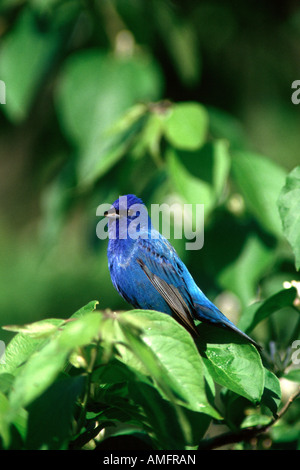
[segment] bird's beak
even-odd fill
[[[113,207],[107,211],[104,212],[104,216],[110,218],[119,218],[120,216],[116,211],[114,207]]]

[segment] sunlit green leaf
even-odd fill
[[[205,108],[200,104],[193,102],[188,102],[184,103],[179,103],[170,108],[165,120],[165,134],[170,143],[176,148],[186,150],[194,150],[200,147],[204,142],[207,134],[208,118]]]
[[[216,382],[255,403],[259,402],[262,396],[264,385],[264,372],[260,356],[256,348],[245,340],[241,340],[237,334],[210,325],[202,324],[198,326],[200,336],[197,342],[205,364],[210,374]]]
[[[29,336],[33,338],[45,338],[49,336],[56,331],[58,327],[64,323],[64,320],[60,319],[46,319],[48,320],[43,320],[36,322],[24,325],[7,325],[2,328],[10,331],[22,333]]]
[[[156,379],[163,392],[168,394],[168,388],[177,397],[182,401],[184,405],[196,411],[210,414],[217,417],[218,413],[208,404],[206,396],[203,377],[204,373],[202,361],[192,338],[190,334],[173,319],[169,316],[159,312],[139,310],[135,310],[125,314],[127,317],[132,316],[145,323],[145,329],[142,337],[143,343],[131,335],[128,340],[135,353],[148,369],[152,377]],[[129,333],[125,329],[125,335]]]
[[[29,336],[22,333],[19,333],[13,337],[6,348],[5,355],[5,364],[0,367],[5,372],[13,374],[18,373],[20,366],[43,344],[44,340],[43,338],[30,338]]]
[[[73,320],[66,324],[58,339],[57,339],[59,347],[72,349],[89,343],[95,338],[99,335],[99,331],[103,318],[100,312],[91,312],[93,313],[88,313],[81,317],[72,319]]]
[[[271,421],[269,416],[264,415],[255,413],[250,415],[245,418],[241,425],[241,428],[245,428],[255,426],[263,426],[269,424],[270,422]]]
[[[82,316],[87,314],[88,313],[92,313],[96,308],[96,307],[99,303],[99,301],[95,300],[94,301],[90,301],[88,304],[82,307],[71,316],[71,318],[79,318]]]

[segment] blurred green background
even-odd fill
[[[91,300],[100,300],[99,308],[121,309],[128,308],[112,287],[106,260],[107,241],[96,238],[97,205],[115,200],[120,194],[134,193],[143,198],[146,204],[168,202],[205,203],[205,239],[202,251],[185,252],[183,239],[173,242],[203,291],[235,321],[246,306],[281,289],[283,281],[297,279],[293,255],[282,234],[276,201],[288,172],[299,164],[300,134],[300,107],[291,103],[291,83],[300,77],[300,6],[297,2],[249,1],[85,0],[2,0],[0,8],[0,78],[6,84],[6,104],[0,104],[0,241],[1,251],[0,324],[25,323],[47,317],[66,317]],[[282,338],[287,327],[297,319],[283,311],[281,320],[257,333],[265,338],[278,327],[277,335]],[[9,340],[9,333],[1,331],[1,339]],[[168,116],[175,113],[171,127]]]

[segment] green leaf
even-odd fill
[[[221,286],[225,289],[234,292],[242,301],[244,305],[248,305],[255,297],[258,282],[268,266],[273,260],[274,255],[273,252],[256,234],[250,233],[243,246],[238,256],[231,263],[227,263],[225,267],[221,269],[218,275],[218,280]]]
[[[1,372],[0,375],[0,390],[1,392],[6,393],[10,389],[12,385],[14,380],[14,376],[12,374],[4,372]]]
[[[18,448],[21,446],[23,447],[23,442],[25,441],[27,432],[28,416],[28,411],[24,408],[20,408],[18,412],[14,418],[12,422],[13,426],[15,427],[18,432],[19,436],[22,440],[22,443],[18,445]],[[16,448],[17,446],[15,446],[14,442],[14,434],[15,433],[11,432],[11,442],[12,448]],[[10,414],[8,411],[7,415],[8,419]]]
[[[284,289],[280,291],[263,301],[255,302],[245,309],[241,316],[239,323],[239,328],[240,328],[247,333],[249,333],[254,329],[257,324],[275,312],[283,308],[288,306],[292,306],[297,294],[296,288],[292,287],[288,289]]]
[[[191,335],[171,317],[161,312],[141,310],[134,310],[122,315],[123,319],[132,317],[145,326],[144,332],[142,336],[143,343],[132,336],[128,337],[130,346],[138,357],[148,369],[151,375],[157,382],[159,386],[164,393],[168,393],[169,388],[175,397],[179,398],[179,403],[195,411],[199,411],[220,418],[219,414],[211,406],[208,402],[206,397],[204,380],[203,381],[204,371],[202,361]],[[129,334],[126,330],[125,336]]]
[[[182,162],[178,153],[173,149],[169,149],[167,152],[167,166],[170,177],[175,189],[182,197],[187,204],[204,204],[205,218],[213,207],[214,197],[212,188],[210,184],[196,177],[188,171]]]
[[[263,426],[269,424],[270,422],[271,421],[269,416],[255,413],[246,417],[243,421],[240,427],[241,427],[241,429],[254,426]]]
[[[169,175],[174,187],[187,204],[204,204],[204,213],[206,218],[212,208],[216,205],[222,196],[227,180],[230,167],[230,160],[228,150],[228,143],[224,140],[217,140],[217,141],[205,143],[201,148],[195,151],[185,151],[172,149],[168,149],[166,153],[167,164],[167,168]]]
[[[9,424],[6,418],[7,412],[9,408],[9,402],[6,396],[1,392],[0,393],[0,437],[1,437],[3,441],[4,447],[8,447],[10,442],[9,425]]]
[[[67,348],[71,350],[77,347],[80,347],[91,342],[93,339],[98,337],[99,335],[101,323],[103,322],[103,317],[100,312],[96,311],[98,312],[87,313],[83,316],[79,318],[72,319],[72,321],[68,322],[65,326],[59,337],[57,338],[58,346],[64,349]]]
[[[59,31],[43,30],[39,28],[35,17],[29,9],[25,8],[22,14],[19,15],[14,27],[4,39],[2,44],[0,58],[0,73],[1,79],[7,84],[7,102],[3,109],[10,119],[17,122],[22,121],[26,117],[40,86],[46,72],[49,68],[62,39]]]
[[[92,312],[64,324],[62,330],[54,337],[41,343],[36,343],[37,339],[25,337],[28,341],[23,341],[24,335],[21,336],[22,342],[28,348],[21,358],[27,361],[19,369],[12,389],[9,396],[10,406],[10,411],[13,418],[16,415],[21,407],[26,406],[39,396],[54,382],[58,375],[63,369],[68,356],[72,350],[89,343],[99,335],[100,328],[103,318],[100,312]],[[9,348],[9,358],[17,353],[19,349]],[[15,368],[21,364],[18,359],[16,363],[12,360],[12,364]],[[96,303],[92,301],[89,305],[91,310]],[[10,366],[7,371],[15,370]]]
[[[20,438],[24,441],[26,435],[28,414],[26,410],[22,408],[19,409],[18,414],[15,415],[12,423],[19,434],[16,439],[18,444],[17,445],[14,439],[15,435],[11,428],[10,413],[10,405],[9,400],[6,395],[0,392],[0,438],[1,436],[4,448],[10,448],[14,449],[19,447],[16,447],[24,444],[19,442]],[[1,378],[4,374],[1,374]]]
[[[300,383],[300,369],[293,369],[291,370],[283,376],[286,379],[291,381]]]
[[[234,180],[237,184],[249,210],[256,218],[264,229],[270,233],[278,237],[282,237],[282,230],[281,223],[277,208],[277,201],[279,193],[284,183],[286,175],[285,169],[274,162],[262,156],[256,154],[243,152],[235,152],[232,161],[232,167]]]
[[[255,347],[241,338],[233,332],[219,329],[213,326],[201,323],[198,327],[200,337],[197,340],[197,344],[201,353],[204,362],[210,374],[216,382],[225,387],[255,403],[259,402],[262,396],[264,385],[264,371],[259,353]]]
[[[169,142],[176,148],[186,150],[194,150],[200,148],[205,141],[208,128],[208,116],[204,107],[196,102],[188,102],[184,103],[180,103],[173,105],[166,116],[164,129],[165,135]]]
[[[148,107],[143,103],[137,103],[130,108],[122,114],[120,118],[110,127],[109,132],[110,134],[119,133],[127,131],[142,117],[147,113]]]
[[[291,246],[295,256],[296,269],[299,270],[300,266],[300,223],[299,212],[300,190],[300,166],[298,166],[287,176],[285,184],[279,196],[278,203],[278,208],[282,223],[284,235],[285,235]]]
[[[218,139],[220,140],[216,140],[211,144],[213,148],[213,167],[212,182],[214,189],[215,194],[217,199],[220,198],[224,190],[225,185],[226,185],[230,169],[231,161],[229,157],[229,146],[227,141],[223,139]]]
[[[161,163],[160,146],[160,141],[163,134],[164,126],[164,115],[154,109],[153,112],[148,113],[147,118],[139,135],[136,141],[132,150],[132,153],[135,157],[140,158],[145,156],[146,152],[150,154],[158,165],[162,164]]]
[[[274,416],[275,416],[279,407],[281,403],[281,388],[279,380],[275,374],[265,368],[264,367],[265,377],[265,383],[264,390],[261,402],[263,406],[268,408]]]
[[[6,348],[5,355],[5,364],[2,365],[1,368],[4,372],[10,373],[14,375],[20,370],[19,368],[34,352],[40,348],[44,341],[44,338],[37,338],[33,339],[28,336],[21,333],[19,333],[13,337]]]
[[[80,318],[80,317],[85,315],[88,313],[92,313],[96,308],[99,303],[99,301],[95,300],[93,301],[91,301],[87,304],[74,313],[71,317],[72,318]]]
[[[209,405],[202,406],[207,401],[204,389],[202,362],[189,334],[171,318],[162,313],[136,310],[118,315],[114,324],[110,326],[114,332],[110,333],[114,339],[117,356],[104,367],[97,367],[93,374],[93,379],[101,383],[112,384],[114,389],[109,385],[105,394],[102,387],[95,400],[120,407],[126,412],[122,419],[133,424],[137,420],[142,423],[155,441],[158,448],[183,448],[187,445],[195,445],[203,435],[207,428],[212,415],[219,417],[218,413]],[[115,386],[119,387],[123,383],[127,383],[129,388],[124,391],[124,398],[129,397],[135,405],[134,409],[126,403],[122,404],[120,394],[114,394]],[[179,337],[175,342],[177,329],[183,330],[183,337],[179,332]],[[103,419],[109,419],[111,415],[104,412]],[[192,362],[185,360],[187,352]],[[137,413],[137,408],[143,411],[142,416]],[[182,366],[189,369],[184,372]],[[190,351],[190,342],[193,347]],[[176,358],[174,352],[176,346]]]
[[[78,175],[80,184],[89,184],[110,169],[125,153],[131,133],[131,127],[143,113],[134,114],[134,120],[130,118],[125,127],[121,125],[120,132],[111,132],[119,127],[116,123],[129,108],[139,101],[159,99],[161,87],[161,79],[159,71],[154,61],[142,54],[137,57],[122,58],[102,53],[97,50],[85,50],[71,56],[67,61],[63,70],[58,89],[56,103],[61,123],[66,134],[79,148]]]
[[[19,412],[20,408],[26,406],[34,400],[49,387],[56,378],[61,370],[62,370],[67,358],[68,350],[64,349],[59,349],[56,340],[52,340],[39,351],[33,353],[22,367],[17,375],[9,396],[11,419],[14,419],[15,415]]]
[[[246,136],[243,128],[239,120],[222,110],[217,108],[209,107],[207,109],[209,116],[209,127],[212,134],[215,138],[221,139],[225,139],[230,142],[231,149],[238,150],[244,149],[246,146]]]
[[[58,327],[62,325],[65,320],[59,319],[46,319],[48,320],[43,320],[23,325],[9,325],[3,326],[3,329],[10,331],[22,333],[31,337],[32,338],[45,338],[57,331]]]
[[[128,382],[134,380],[135,376],[134,371],[130,368],[124,363],[116,357],[107,362],[102,364],[98,367],[96,367],[92,374],[92,382],[104,384],[112,384]]]

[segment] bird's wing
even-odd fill
[[[156,240],[139,240],[139,248],[136,254],[136,260],[146,276],[157,291],[160,294],[171,309],[179,322],[183,324],[193,335],[198,335],[193,319],[190,308],[190,297],[181,272],[182,268],[179,258],[172,246],[167,241],[160,238]]]

